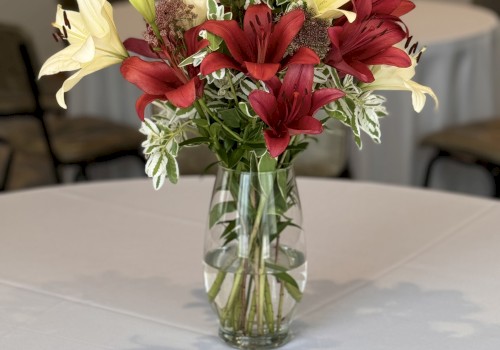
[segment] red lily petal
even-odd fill
[[[367,0],[369,1],[363,0],[353,0],[353,3],[354,11],[357,15],[356,17],[356,21],[365,19],[368,16],[372,13],[373,4],[372,0]]]
[[[275,26],[269,40],[269,46],[268,55],[266,58],[266,62],[280,62],[284,56],[285,52],[289,45],[300,30],[305,20],[304,12],[300,9],[296,9],[284,15]]]
[[[304,116],[287,126],[289,131],[291,135],[304,134],[319,134],[323,131],[323,127],[320,121],[311,116]]]
[[[243,27],[245,34],[252,43],[256,43],[256,33],[261,31],[265,33],[272,33],[272,13],[270,8],[265,4],[260,4],[258,5],[249,5],[245,13],[244,22]]]
[[[203,60],[200,67],[200,72],[204,75],[208,75],[214,72],[223,68],[231,68],[242,72],[242,67],[235,61],[231,58],[221,53],[217,52],[213,52],[206,56]]]
[[[172,68],[163,62],[147,62],[137,57],[131,57],[124,60],[120,68],[120,70],[125,79],[137,86],[146,93],[152,95],[162,95],[166,92],[183,84],[182,83],[175,74]]]
[[[196,92],[195,79],[192,79],[187,83],[174,90],[169,91],[164,94],[170,102],[177,107],[181,108],[185,108],[191,106],[196,99]]]
[[[197,26],[190,29],[184,33],[184,36],[187,49],[187,55],[190,56],[204,48],[208,46],[210,42],[206,39],[199,40],[199,33],[201,30],[201,26]]]
[[[278,71],[280,67],[280,63],[257,63],[249,62],[245,61],[244,64],[247,69],[249,75],[254,79],[266,81],[271,79]]]
[[[415,5],[412,1],[406,0],[402,0],[400,5],[396,10],[391,13],[391,15],[398,17],[400,17],[408,13],[413,10],[416,6]]]
[[[270,127],[274,129],[276,127],[275,123],[278,122],[273,120],[273,116],[278,107],[277,101],[275,96],[271,94],[261,90],[253,90],[249,95],[248,99],[252,107],[259,117]]]
[[[270,80],[265,81],[266,86],[273,95],[277,97],[281,89],[282,85],[281,81],[277,76],[273,76]]]
[[[283,66],[285,67],[292,64],[318,64],[320,63],[320,59],[318,55],[311,49],[306,47],[301,47],[300,49],[295,52],[293,56],[287,57],[283,62]]]
[[[310,65],[290,65],[286,74],[283,80],[282,88],[280,94],[283,93],[290,98],[294,92],[298,92],[300,95],[304,95],[307,93],[311,93],[314,76],[314,67],[311,63]]]
[[[380,65],[382,64],[395,66],[400,67],[409,67],[412,63],[410,58],[406,52],[400,49],[393,47],[391,47],[370,58],[365,60],[364,63],[371,65]]]
[[[158,55],[154,52],[151,49],[150,45],[144,40],[136,38],[127,38],[123,43],[127,51],[133,52],[142,56],[150,58],[158,58]]]
[[[395,23],[383,23],[376,31],[371,32],[375,35],[380,35],[373,39],[370,43],[365,46],[361,46],[353,51],[356,52],[356,56],[361,61],[367,58],[371,57],[375,54],[388,48],[400,42],[405,39],[407,35],[401,27]],[[374,23],[373,21],[370,22]]]
[[[390,14],[397,9],[401,2],[401,0],[374,0],[373,3],[372,13],[381,14]]]
[[[285,151],[290,141],[290,136],[287,132],[282,136],[276,136],[272,130],[264,130],[264,136],[267,148],[270,154],[273,158],[277,157]]]
[[[340,43],[339,39],[342,34],[343,30],[343,27],[330,27],[328,30],[328,35],[331,42],[335,49],[336,48],[340,48]]]
[[[346,95],[343,91],[333,88],[324,88],[314,92],[312,98],[312,102],[310,110],[310,114],[313,115],[317,112],[317,110],[325,105],[338,99]]]
[[[371,71],[366,64],[363,63],[358,61],[353,61],[351,62],[350,63],[351,73],[347,72],[346,73],[354,76],[361,81],[367,83],[373,82],[375,79],[372,72]]]
[[[256,54],[254,46],[253,48],[254,43],[248,40],[245,34],[236,21],[232,20],[226,20],[222,21],[214,20],[205,21],[201,26],[202,28],[222,38],[231,54],[236,61],[241,63],[246,60],[257,61],[255,60]]]
[[[301,30],[306,18],[303,11],[299,9],[291,11],[284,15],[274,27],[273,31],[269,39],[269,43],[268,56],[266,57],[266,61],[271,62],[279,62],[283,57],[287,48],[300,30]]]
[[[141,121],[145,120],[144,119],[145,108],[146,108],[148,104],[158,99],[163,100],[165,99],[164,96],[152,95],[146,94],[142,94],[137,100],[135,105],[136,111],[137,114]]]

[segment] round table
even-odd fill
[[[419,148],[419,141],[424,135],[451,125],[489,118],[495,116],[495,101],[500,98],[500,84],[495,82],[499,77],[497,64],[500,57],[495,52],[495,46],[500,44],[500,39],[497,35],[498,20],[494,12],[477,6],[466,4],[420,1],[415,1],[416,6],[415,10],[404,16],[403,21],[407,23],[414,40],[419,42],[419,47],[428,47],[419,63],[414,80],[433,89],[439,99],[439,109],[435,111],[433,99],[428,98],[426,106],[420,114],[413,111],[411,104],[411,92],[382,92],[387,98],[386,106],[390,115],[381,121],[381,144],[375,144],[365,136],[362,152],[352,143],[349,156],[353,174],[356,179],[407,185],[421,186],[424,178],[425,167],[433,154],[431,150]],[[492,188],[488,174],[479,169],[470,169],[442,163],[433,174],[433,187],[484,195],[491,195]]]
[[[203,232],[213,178],[183,177],[177,186],[169,185],[155,193],[149,180],[118,181],[56,187],[0,195],[0,350],[111,350],[224,349],[217,336],[216,320],[207,302],[203,287],[202,260]],[[500,305],[498,295],[500,287],[500,230],[500,202],[437,192],[355,182],[299,178],[308,248],[308,285],[293,328],[294,338],[283,349],[395,350],[500,349]]]

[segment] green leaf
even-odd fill
[[[246,102],[239,102],[238,105],[238,107],[242,113],[246,116],[251,118],[255,118],[256,116],[256,114],[252,112],[248,103]]]
[[[188,119],[186,118],[193,118],[197,112],[193,104],[193,106],[192,106],[185,108],[178,108],[175,113],[177,117]]]
[[[271,192],[273,188],[274,179],[275,173],[273,172],[276,168],[277,163],[277,159],[270,156],[267,151],[260,159],[258,165],[258,174],[260,187],[264,195],[268,196]]]
[[[245,151],[242,147],[238,148],[229,155],[229,168],[234,168],[241,159],[245,152]]]
[[[207,39],[209,42],[209,48],[213,51],[217,51],[219,48],[223,40],[219,37],[211,33],[207,33]]]
[[[239,128],[241,123],[240,124],[240,119],[236,108],[230,108],[232,109],[227,109],[219,111],[219,113],[221,116],[223,120],[225,125],[231,128]]]
[[[176,159],[176,158],[169,154],[167,154],[168,161],[167,164],[167,174],[170,182],[174,184],[178,183],[179,173],[178,165]]]
[[[236,203],[233,201],[229,201],[225,202],[221,202],[214,205],[211,210],[209,216],[209,227],[211,228],[220,220],[223,215],[228,213],[233,212],[236,210]]]
[[[258,166],[258,171],[261,172],[270,172],[276,170],[277,160],[278,159],[271,157],[269,153],[266,153],[260,158]]]
[[[221,235],[221,239],[229,234],[235,229],[236,225],[236,220],[232,220],[228,222],[228,224]]]
[[[196,146],[204,144],[208,144],[210,143],[210,139],[207,137],[195,137],[184,141],[179,144],[180,147],[188,146]]]
[[[216,123],[210,125],[209,129],[212,139],[213,139],[217,140],[221,131],[222,127],[220,124]]]
[[[227,244],[235,239],[237,239],[238,236],[236,232],[232,231],[234,232],[232,232],[228,235],[225,237],[225,241],[224,241],[223,245],[227,245]]]
[[[198,126],[198,127],[203,128],[208,128],[209,126],[209,124],[207,120],[205,119],[194,119],[192,122]]]
[[[274,274],[278,279],[294,287],[295,287],[298,291],[299,287],[297,283],[293,277],[286,272],[282,272]]]

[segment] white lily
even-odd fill
[[[317,18],[330,19],[335,19],[345,15],[349,22],[353,22],[356,18],[356,13],[350,11],[339,9],[342,6],[351,1],[352,0],[305,0],[309,8],[315,13]]]
[[[129,0],[129,1],[133,6],[143,17],[149,24],[154,23],[156,17],[155,0]]]
[[[208,1],[206,0],[184,0],[184,3],[189,6],[189,5],[193,5],[194,6],[192,10],[192,12],[196,14],[197,16],[195,20],[194,21],[193,26],[195,26],[199,25],[204,22],[207,18]]]
[[[85,76],[101,69],[121,62],[128,57],[128,53],[124,47],[118,36],[112,13],[112,7],[106,0],[78,0],[79,12],[63,10],[61,6],[57,6],[56,20],[53,26],[59,30],[63,38],[68,41],[70,45],[50,57],[43,65],[39,73],[39,77],[58,73],[64,71],[78,71],[65,81],[56,95],[59,106],[67,108],[64,98],[64,93],[70,90]]]
[[[363,83],[359,86],[365,91],[372,90],[404,90],[412,92],[412,103],[414,110],[418,113],[422,111],[426,101],[426,93],[434,99],[437,109],[438,105],[438,101],[437,97],[431,88],[420,84],[412,80],[415,74],[415,67],[418,65],[417,60],[418,54],[409,57],[412,59],[412,66],[405,68],[401,68],[393,66],[381,65],[372,66],[371,69],[375,79],[372,83]]]

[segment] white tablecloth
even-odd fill
[[[434,102],[429,98],[425,109],[419,114],[415,113],[411,107],[411,94],[407,92],[383,92],[388,99],[386,106],[390,115],[382,121],[382,143],[378,146],[365,137],[364,148],[360,153],[353,143],[351,148],[350,157],[352,168],[355,178],[364,180],[420,186],[423,182],[425,166],[433,154],[430,149],[421,149],[418,144],[424,135],[450,125],[493,117],[495,113],[495,99],[500,99],[500,84],[495,85],[500,57],[495,55],[495,45],[500,42],[500,37],[496,39],[497,17],[492,11],[467,4],[416,1],[416,9],[403,18],[415,40],[427,48],[417,68],[416,81],[433,88],[439,99],[440,105],[438,111],[434,110]],[[492,189],[491,180],[481,170],[442,164],[437,167],[432,179],[432,186],[447,189],[459,190],[471,193],[490,195]]]
[[[52,188],[0,195],[0,350],[135,350],[224,349],[217,337],[217,323],[204,295],[201,263],[204,225],[212,179],[184,177],[176,187],[170,185],[160,192],[154,192],[148,180],[99,183]],[[308,247],[309,282],[293,328],[294,338],[284,349],[400,350],[498,350],[500,346],[500,255],[500,202],[428,191],[343,181],[299,179]]]

